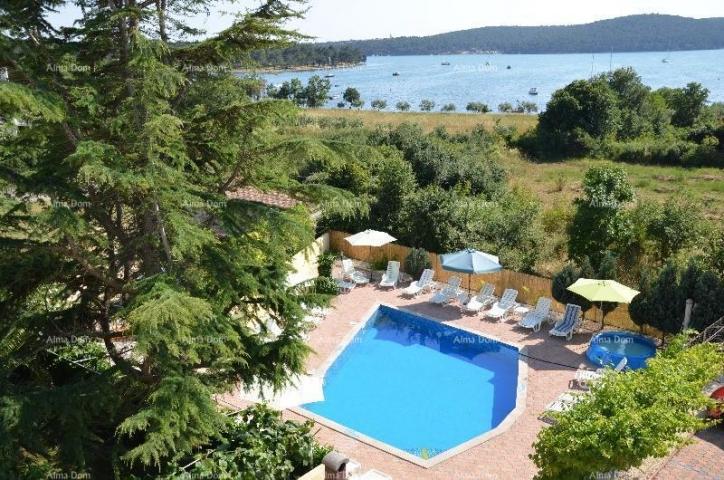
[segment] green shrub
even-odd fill
[[[300,423],[283,419],[281,413],[261,404],[246,409],[230,419],[218,443],[213,444],[199,453],[197,462],[188,470],[179,470],[165,478],[176,480],[187,478],[231,478],[243,480],[267,479],[272,480],[297,478],[321,463],[323,457],[331,451],[330,447],[320,445],[314,437],[312,422]],[[192,463],[186,459],[181,464]]]
[[[424,249],[420,248],[412,248],[405,259],[405,271],[417,278],[422,272],[424,270],[431,267],[431,264],[428,252]]]
[[[317,260],[318,266],[318,272],[320,276],[332,278],[332,269],[337,256],[336,252],[325,252],[320,255]]]
[[[486,104],[482,102],[469,102],[466,107],[466,110],[470,112],[479,113],[487,113],[491,111],[490,107]]]
[[[678,336],[667,349],[649,361],[647,368],[641,370],[607,375],[592,387],[591,392],[566,412],[553,415],[556,421],[555,425],[541,430],[534,445],[535,452],[530,456],[539,470],[535,478],[539,480],[577,480],[594,478],[598,475],[639,467],[646,458],[662,458],[686,441],[684,434],[704,428],[710,425],[696,414],[711,403],[703,392],[704,387],[724,371],[724,354],[715,345],[706,344],[685,348],[686,336]]]
[[[370,268],[374,271],[379,271],[386,270],[388,263],[391,260],[384,254],[370,261]]]
[[[339,287],[337,283],[334,279],[330,277],[320,276],[314,280],[314,289],[315,293],[323,295],[335,295],[339,293]]]
[[[581,306],[584,313],[593,306],[590,301],[566,289],[580,278],[585,278],[585,272],[571,264],[568,264],[560,271],[554,275],[552,282],[552,297],[563,305],[570,303]]]

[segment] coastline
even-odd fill
[[[302,65],[286,67],[270,67],[248,68],[241,68],[232,70],[236,73],[249,73],[272,74],[276,74],[294,72],[303,72],[329,70],[337,70],[357,67],[358,66],[365,65],[366,62],[341,62],[334,65]]]

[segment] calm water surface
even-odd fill
[[[553,92],[574,80],[626,66],[634,67],[647,85],[654,87],[681,87],[690,82],[699,82],[710,90],[710,100],[724,102],[724,50],[701,51],[594,54],[506,55],[502,54],[482,55],[413,56],[368,57],[366,65],[353,68],[328,71],[283,73],[264,75],[267,81],[277,85],[296,76],[306,83],[307,79],[314,74],[334,74],[332,94],[336,98],[327,103],[332,108],[341,100],[342,91],[351,86],[357,88],[366,102],[365,108],[370,108],[371,100],[382,99],[387,101],[390,111],[398,101],[408,101],[416,111],[421,99],[430,99],[436,102],[438,110],[443,104],[452,103],[462,112],[469,101],[485,102],[495,110],[501,102],[534,101],[542,110]],[[535,97],[528,93],[531,88],[537,88],[539,94]]]

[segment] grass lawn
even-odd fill
[[[712,220],[724,220],[724,170],[715,168],[690,168],[631,164],[615,162],[626,170],[636,193],[639,198],[664,201],[674,195],[688,196],[703,208],[706,216]],[[599,159],[579,159],[562,162],[542,163],[532,162],[524,158],[516,152],[512,152],[504,158],[511,173],[511,182],[535,193],[548,209],[561,201],[568,203],[580,194],[583,174],[589,167],[610,162]]]
[[[363,110],[337,109],[309,109],[304,111],[305,115],[318,118],[325,117],[355,119],[361,119],[366,126],[373,127],[386,124],[397,125],[404,123],[416,123],[422,126],[425,131],[429,132],[441,125],[446,127],[449,132],[454,133],[466,132],[481,124],[488,128],[493,128],[498,120],[504,126],[514,125],[521,133],[534,127],[537,122],[537,116],[521,114],[483,114],[449,113],[395,112],[382,112]]]
[[[713,220],[724,221],[724,170],[716,168],[689,168],[666,166],[632,164],[616,162],[627,171],[637,194],[641,198],[663,201],[676,194],[687,195],[702,207],[707,217]],[[606,161],[599,159],[580,159],[546,163],[530,161],[515,151],[509,151],[503,158],[511,173],[511,182],[536,194],[548,209],[558,204],[567,203],[579,195],[583,174],[587,168]],[[441,125],[451,132],[465,132],[481,124],[489,128],[493,127],[497,121],[504,125],[514,125],[520,133],[534,127],[537,121],[537,116],[517,114],[487,114],[396,112],[381,112],[338,109],[313,109],[304,112],[311,117],[340,117],[360,119],[369,127],[385,124],[397,125],[404,122],[418,123],[428,132]]]

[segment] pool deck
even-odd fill
[[[408,310],[468,330],[481,333],[525,348],[528,356],[526,407],[508,429],[485,441],[428,468],[416,464],[393,454],[318,423],[315,428],[317,439],[361,464],[363,471],[374,469],[384,472],[396,480],[513,480],[532,479],[536,472],[535,464],[528,458],[537,434],[546,424],[538,418],[548,404],[564,391],[569,390],[569,385],[575,374],[575,367],[591,367],[586,362],[585,353],[592,334],[599,332],[597,324],[586,324],[582,332],[575,335],[571,341],[548,335],[551,326],[546,325],[537,333],[516,327],[518,319],[512,315],[498,322],[485,318],[481,315],[471,316],[463,314],[457,305],[438,306],[428,303],[430,293],[412,299],[400,297],[400,290],[380,290],[374,285],[356,288],[349,293],[340,295],[333,300],[331,311],[309,336],[308,341],[314,352],[307,360],[307,372],[312,373],[325,370],[325,365],[366,318],[375,305],[382,303]],[[681,462],[677,458],[683,455],[697,457],[696,444],[684,449],[670,459],[670,465],[653,476],[645,475],[636,478],[692,478],[720,479],[720,476],[689,476],[675,477],[667,476],[667,470],[680,467]],[[247,405],[236,396],[227,394],[222,400],[225,404],[241,408]],[[306,420],[298,411],[287,410],[283,413],[287,419]],[[695,474],[697,469],[686,469],[687,475]],[[721,451],[713,459],[722,458]]]

